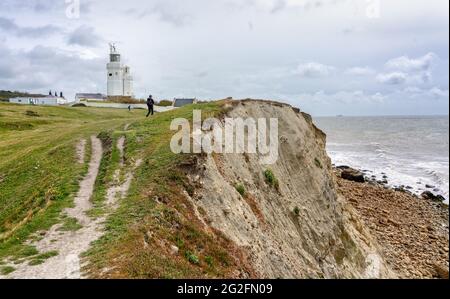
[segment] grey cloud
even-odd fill
[[[145,8],[145,4],[143,9],[129,8],[124,11],[127,15],[136,17],[140,19],[151,16],[155,16],[161,21],[167,23],[176,27],[182,27],[188,25],[192,20],[192,16],[186,13],[179,10],[176,5],[172,5],[170,1],[159,1],[149,7]]]
[[[392,69],[407,71],[426,71],[430,69],[434,60],[437,56],[431,52],[419,58],[410,58],[407,56],[402,56],[391,60],[386,63],[386,67]]]
[[[273,13],[275,13],[282,10],[286,8],[287,4],[286,0],[276,0],[271,11]]]
[[[415,99],[435,99],[433,100],[439,99],[437,100],[443,99],[445,100],[449,98],[449,90],[447,89],[443,89],[439,87],[436,86],[429,89],[424,89],[416,87],[408,87],[403,90],[403,93],[407,94],[410,98]]]
[[[431,89],[430,88],[429,93],[435,98],[449,98],[449,90],[444,90],[440,88],[436,87],[435,87]]]
[[[22,27],[16,24],[14,20],[2,17],[0,17],[0,29],[6,32],[11,33],[19,37],[40,38],[49,36],[62,31],[59,27],[53,25],[49,25],[34,27]]]
[[[303,77],[314,78],[326,77],[330,75],[335,71],[335,67],[322,64],[314,62],[308,62],[310,63],[300,64],[297,69],[294,73],[299,75]]]
[[[173,9],[162,2],[157,3],[151,12],[158,15],[160,20],[171,24],[177,27],[181,27],[187,25],[190,21],[191,17],[189,15],[182,13],[176,12],[175,13]]]
[[[372,68],[368,67],[354,67],[347,69],[345,72],[345,74],[356,76],[366,76],[374,74],[375,72]]]
[[[95,47],[102,43],[104,41],[103,38],[98,35],[93,27],[82,25],[70,33],[68,37],[68,44],[71,45],[76,45],[90,47]]]
[[[0,86],[7,89],[40,92],[45,92],[49,89],[58,89],[66,92],[66,94],[78,92],[85,88],[92,88],[90,91],[104,90],[95,86],[102,86],[103,82],[104,62],[102,59],[85,59],[74,53],[56,48],[41,46],[37,46],[28,51],[18,50],[12,50],[5,48],[0,50]]]
[[[393,85],[398,85],[406,83],[408,76],[406,73],[398,72],[394,72],[392,73],[380,74],[377,76],[377,80],[379,83]]]

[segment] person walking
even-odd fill
[[[148,113],[146,117],[149,117],[150,113],[152,115],[154,115],[154,101],[152,97],[152,96],[151,94],[147,100],[148,112]]]

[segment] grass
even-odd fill
[[[78,223],[78,221],[76,218],[66,217],[63,221],[61,228],[59,228],[59,231],[63,231],[65,232],[70,231],[72,232],[77,231],[82,228],[82,225]]]
[[[196,216],[191,202],[182,194],[187,190],[194,190],[187,179],[187,171],[179,165],[193,157],[189,154],[177,155],[170,150],[170,141],[175,132],[170,130],[171,121],[176,118],[192,119],[192,109],[201,109],[203,119],[223,114],[223,106],[218,102],[187,106],[146,119],[143,111],[88,108],[36,107],[5,104],[0,104],[1,115],[0,138],[0,258],[27,259],[32,266],[42,263],[57,252],[40,254],[24,242],[37,233],[49,229],[52,225],[62,222],[63,229],[76,230],[79,224],[61,213],[65,208],[73,206],[73,198],[78,189],[79,183],[87,171],[87,165],[76,164],[75,145],[82,138],[98,135],[105,148],[92,199],[95,208],[88,214],[93,217],[106,214],[103,206],[106,192],[120,159],[115,144],[120,135],[126,137],[124,168],[129,170],[137,159],[142,157],[143,163],[136,171],[127,197],[120,201],[118,208],[107,217],[105,234],[84,255],[89,264],[83,270],[92,277],[131,278],[219,278],[230,277],[241,270],[252,275],[252,271],[240,249],[218,231],[205,231],[203,224]],[[175,244],[179,249],[179,254],[174,255],[169,248]],[[127,122],[132,124],[125,133],[122,129]],[[39,117],[29,116],[26,111],[34,111]]]
[[[0,268],[0,274],[3,275],[7,275],[15,271],[15,268],[10,266],[5,266]]]
[[[114,147],[115,141],[112,136],[112,131],[104,131],[99,133],[97,137],[101,140],[103,148],[103,155],[101,160],[98,174],[96,180],[94,188],[94,192],[91,200],[94,207],[88,213],[88,215],[94,218],[100,217],[104,215],[106,211],[104,209],[104,203],[107,191],[108,185],[111,181],[113,165],[112,166],[113,158],[112,160],[113,154],[117,152],[115,145]],[[114,164],[115,165],[119,164],[117,160]]]
[[[185,256],[190,263],[197,265],[200,263],[198,256],[194,254],[190,251],[186,251],[185,254]]]
[[[24,247],[23,243],[35,232],[49,229],[52,225],[61,221],[61,211],[72,205],[74,195],[78,189],[79,182],[87,170],[87,166],[76,163],[75,145],[80,138],[87,138],[105,130],[121,129],[126,124],[140,118],[144,119],[142,114],[135,111],[130,112],[123,110],[111,109],[52,107],[19,105],[0,103],[1,118],[0,125],[0,260],[8,256],[18,256]],[[68,220],[68,227],[75,225]]]
[[[183,194],[183,190],[192,190],[184,172],[178,165],[182,162],[190,159],[191,154],[179,155],[170,152],[170,140],[175,132],[170,130],[170,122],[176,118],[185,118],[191,121],[193,108],[202,109],[202,117],[207,118],[223,113],[220,103],[210,103],[206,104],[187,106],[170,112],[158,114],[149,120],[134,122],[126,133],[126,142],[125,157],[143,157],[143,164],[137,169],[127,197],[121,201],[117,210],[107,219],[105,235],[93,244],[85,256],[90,263],[84,270],[92,277],[125,278],[181,278],[230,277],[236,270],[245,268],[239,249],[231,242],[218,232],[212,234],[205,231],[203,225],[195,215],[192,205]],[[170,249],[171,245],[178,246],[180,254],[174,256]],[[114,269],[112,273],[104,272],[104,269]],[[214,267],[210,266],[214,260]],[[155,201],[156,196],[159,200]]]
[[[36,255],[39,253],[37,249],[33,246],[29,246],[23,246],[21,250],[18,252],[17,257],[20,258],[24,258]]]
[[[49,258],[57,256],[59,254],[58,251],[51,251],[41,254],[37,255],[32,258],[28,264],[31,266],[34,266],[42,264]]]

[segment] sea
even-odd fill
[[[449,116],[395,116],[373,117],[318,117],[314,118],[315,124],[327,134],[327,152],[336,166],[344,165],[366,171],[367,176],[375,176],[379,181],[386,177],[391,187],[405,186],[412,192],[419,195],[425,191],[429,191],[444,196],[448,205],[449,197]]]

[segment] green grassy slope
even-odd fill
[[[143,113],[120,110],[29,106],[6,104],[0,104],[0,259],[10,254],[15,254],[22,249],[21,244],[34,232],[47,229],[59,220],[60,211],[65,207],[69,206],[78,187],[79,182],[87,167],[76,163],[75,145],[80,138],[88,138],[92,135],[96,135],[103,131],[113,131],[139,118]]]
[[[86,256],[90,265],[84,269],[93,277],[110,278],[202,278],[233,277],[242,270],[250,275],[252,271],[245,262],[245,258],[237,247],[218,232],[207,232],[194,213],[193,205],[182,195],[184,191],[190,192],[195,188],[186,180],[185,173],[178,165],[192,159],[192,155],[181,155],[173,154],[170,149],[170,140],[174,132],[169,130],[171,121],[176,118],[185,118],[192,121],[192,109],[201,109],[203,118],[219,115],[223,110],[220,102],[189,106],[170,112],[159,114],[145,122],[135,122],[126,134],[127,142],[125,154],[129,162],[134,156],[143,158],[143,164],[137,171],[128,196],[108,219],[106,235],[96,242]],[[172,251],[175,245],[179,251],[175,255]]]
[[[85,108],[34,107],[0,104],[0,233],[8,237],[0,241],[0,260],[12,255],[18,259],[28,254],[36,254],[35,250],[23,244],[36,232],[47,229],[57,222],[67,222],[67,229],[76,229],[77,225],[61,217],[61,210],[70,205],[87,167],[76,164],[75,143],[82,137],[87,138],[95,133],[107,144],[92,198],[95,208],[88,214],[93,217],[104,214],[103,205],[106,190],[118,162],[117,148],[111,146],[121,136],[126,136],[125,153],[125,167],[130,168],[138,158],[144,159],[142,165],[137,169],[128,195],[107,219],[105,235],[95,243],[85,255],[88,265],[84,270],[92,277],[123,278],[184,278],[207,277],[236,277],[237,273],[253,274],[241,250],[219,233],[211,229],[207,231],[195,214],[192,205],[183,195],[184,191],[191,192],[195,187],[189,185],[185,171],[180,164],[192,159],[192,155],[175,155],[170,150],[170,139],[175,132],[169,130],[172,119],[181,117],[192,120],[192,109],[201,109],[203,118],[223,113],[221,102],[187,106],[170,112],[157,114],[153,117],[146,119],[143,111],[133,111]],[[127,131],[122,130],[125,124],[131,124]],[[179,251],[173,253],[175,245]]]

